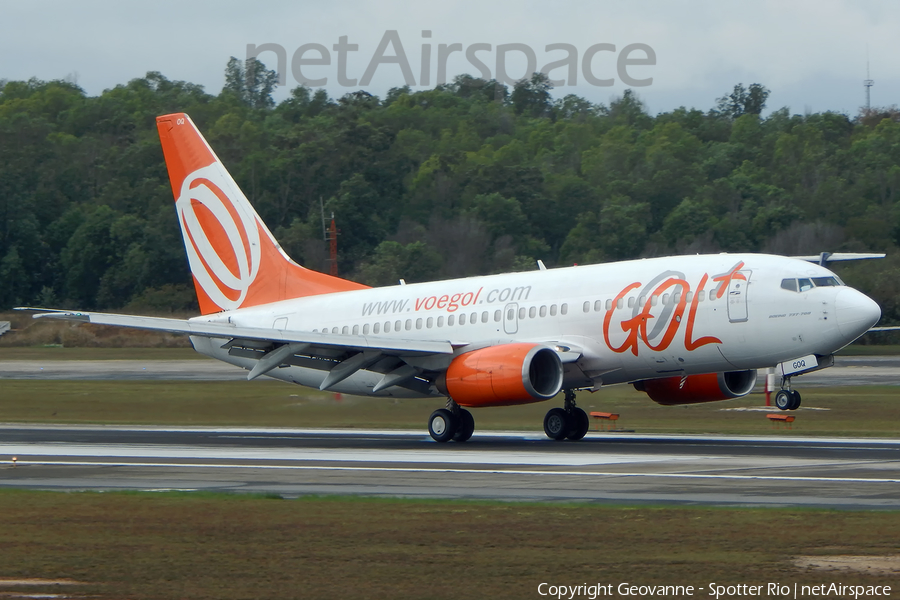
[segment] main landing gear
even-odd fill
[[[458,442],[464,442],[470,439],[474,432],[475,426],[474,418],[470,412],[462,408],[453,399],[448,399],[447,407],[433,412],[429,419],[428,427],[431,437],[438,442],[447,442],[451,440]]]
[[[801,401],[801,397],[799,392],[795,390],[791,390],[790,377],[783,377],[782,389],[777,392],[775,396],[775,404],[778,409],[783,410],[795,410],[800,407]]]
[[[575,392],[568,388],[565,392],[565,403],[563,408],[552,408],[546,415],[544,419],[544,430],[547,436],[554,440],[570,439],[574,441],[582,439],[588,431],[590,423],[588,415],[575,405]]]

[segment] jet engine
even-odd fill
[[[741,397],[750,393],[755,385],[757,378],[757,370],[745,370],[729,372],[705,374],[638,381],[634,383],[635,389],[645,392],[654,401],[662,405],[678,405],[708,402]]]
[[[521,343],[511,343],[484,348],[464,353],[454,358],[445,373],[437,382],[438,389],[452,398],[461,406],[469,407],[515,405],[548,400],[560,392],[563,381],[563,368],[559,356],[553,349],[539,344]]]

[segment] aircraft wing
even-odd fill
[[[827,266],[830,262],[876,259],[885,258],[886,254],[882,253],[832,253],[824,252],[818,255],[798,256],[790,257],[797,259],[818,264],[821,266]]]
[[[448,341],[414,340],[383,337],[290,331],[271,328],[242,327],[224,323],[79,311],[69,311],[21,307],[16,310],[29,310],[42,311],[33,318],[47,318],[142,329],[229,340],[220,346],[234,356],[257,359],[257,363],[248,374],[248,379],[254,379],[284,364],[299,364],[329,371],[329,375],[319,388],[324,390],[342,381],[357,371],[363,369],[381,372],[384,377],[374,391],[395,385],[417,386],[415,378],[424,371],[444,369],[453,357],[454,346]]]

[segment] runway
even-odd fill
[[[186,361],[166,360],[8,360],[0,361],[0,379],[104,380],[198,380],[233,381],[246,380],[246,371],[229,364],[213,360],[198,359]],[[900,385],[900,356],[882,356],[878,357],[837,357],[833,367],[799,376],[794,381],[807,387],[820,387],[840,385]],[[764,372],[760,371],[758,385],[763,385]]]
[[[536,433],[480,432],[467,444],[437,444],[420,431],[356,431],[283,429],[62,426],[28,426],[0,425],[0,487],[64,490],[208,490],[278,494],[287,497],[312,494],[358,494],[399,497],[485,499],[524,501],[579,501],[634,504],[640,503],[900,509],[900,440],[802,439],[787,437],[642,436],[591,432],[583,442],[553,442]]]

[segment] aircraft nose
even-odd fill
[[[849,343],[859,337],[875,324],[881,318],[881,310],[877,303],[863,293],[851,288],[846,288],[839,291],[835,300],[835,306],[836,318],[839,330]]]

